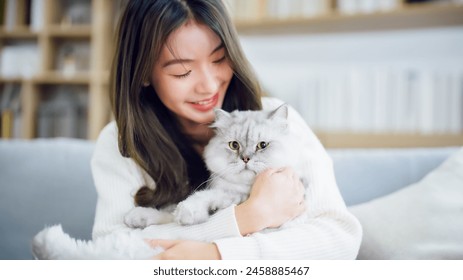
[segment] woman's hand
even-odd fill
[[[165,251],[153,257],[153,259],[166,260],[220,260],[221,258],[220,254],[217,247],[214,243],[201,242],[197,241],[185,240],[168,240],[153,239],[145,241],[153,248],[161,246]]]
[[[305,210],[304,195],[304,187],[298,176],[289,168],[281,169],[269,169],[259,174],[254,183],[248,200],[235,207],[235,213],[239,229],[242,235],[253,233],[266,228],[278,227],[301,214]]]

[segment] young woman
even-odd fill
[[[214,133],[208,126],[214,119],[213,108],[221,108],[227,111],[273,109],[282,104],[279,100],[261,97],[260,87],[240,46],[238,37],[221,0],[131,0],[128,4],[120,20],[111,83],[111,101],[115,121],[106,126],[99,136],[92,162],[92,170],[98,194],[97,208],[93,233],[94,238],[119,230],[132,230],[124,224],[124,215],[137,206],[160,207],[183,200],[210,176],[202,159],[203,149]],[[257,177],[248,200],[241,204],[219,211],[205,223],[186,227],[175,224],[157,225],[145,229],[152,245],[165,247],[165,252],[155,257],[162,259],[344,259],[354,259],[360,246],[361,230],[359,223],[347,210],[337,188],[331,160],[312,132],[297,113],[291,109],[289,119],[295,125],[299,125],[319,152],[319,164],[310,172],[314,176],[312,186],[316,199],[311,205],[303,205],[303,186],[291,169],[267,170]],[[307,208],[317,214],[317,218],[309,220],[303,225],[266,234],[258,234],[260,230],[279,226],[303,212]],[[169,236],[189,236],[189,240],[169,240]],[[194,241],[199,239],[213,240],[209,242]]]

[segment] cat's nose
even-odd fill
[[[250,159],[250,158],[246,156],[242,156],[241,159],[242,159],[244,163],[248,163]]]

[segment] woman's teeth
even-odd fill
[[[192,102],[195,104],[202,105],[206,105],[212,102],[213,98],[207,100],[196,102]]]

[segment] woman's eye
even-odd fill
[[[267,146],[268,148],[268,143],[266,142],[259,142],[256,147],[258,151],[259,150],[262,150],[266,148]]]
[[[225,62],[226,56],[223,56],[223,57],[215,61],[212,62],[215,64],[219,64],[223,62],[224,60]]]
[[[240,144],[236,141],[230,141],[228,144],[230,149],[235,150],[233,151],[239,150],[240,146]]]
[[[191,70],[190,70],[184,74],[178,75],[173,75],[174,77],[179,78],[184,78],[188,77],[191,73]]]

